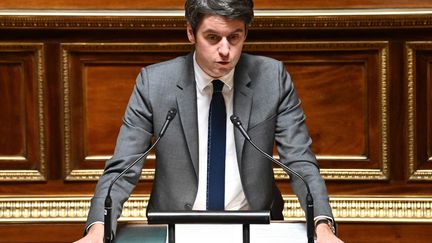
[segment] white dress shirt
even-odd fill
[[[225,168],[225,210],[233,210],[248,209],[248,204],[244,194],[241,182],[238,165],[234,137],[234,128],[229,118],[233,113],[234,73],[234,69],[229,73],[223,77],[217,78],[225,84],[222,91],[225,102],[227,116],[226,123],[226,155],[225,159],[226,163]],[[199,143],[199,178],[197,195],[193,206],[193,210],[206,210],[207,178],[207,155],[208,133],[208,118],[209,110],[213,89],[212,82],[215,78],[211,77],[204,72],[197,63],[194,54],[194,67],[196,84],[197,100],[197,111]]]

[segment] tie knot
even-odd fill
[[[218,80],[214,80],[212,81],[213,85],[213,92],[221,92],[224,85],[224,83],[222,81]]]

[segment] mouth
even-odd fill
[[[221,61],[216,63],[219,63],[217,64],[224,65],[225,66],[229,64],[231,62],[225,61]]]

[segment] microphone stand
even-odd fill
[[[314,237],[315,229],[313,217],[314,215],[314,207],[313,198],[308,184],[302,176],[281,162],[275,159],[260,148],[254,143],[248,134],[243,127],[240,120],[237,116],[233,115],[230,118],[235,127],[237,127],[241,133],[250,144],[262,154],[267,158],[282,168],[286,173],[295,175],[297,178],[301,179],[306,187],[307,191],[306,200],[306,217],[307,233],[308,243],[314,243]]]
[[[158,136],[156,140],[151,147],[142,154],[132,163],[128,166],[112,180],[108,188],[108,189],[104,204],[104,243],[112,243],[112,221],[111,223],[112,218],[111,214],[112,210],[112,200],[110,194],[113,186],[117,180],[121,177],[131,168],[139,161],[145,157],[157,144],[164,134],[168,127],[171,121],[175,116],[177,111],[174,107],[168,111],[165,123],[164,123]]]

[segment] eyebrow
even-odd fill
[[[232,32],[228,34],[230,35],[236,33],[242,33],[246,32],[243,30],[245,29],[239,28],[235,30]],[[212,33],[218,34],[218,32],[212,29],[206,29],[208,30],[204,30],[203,33],[203,34]]]

